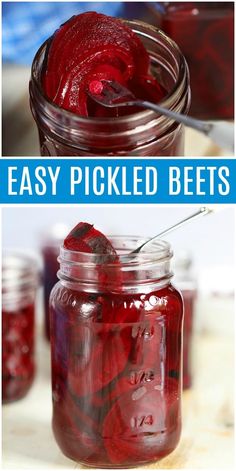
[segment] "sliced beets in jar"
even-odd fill
[[[57,105],[78,115],[88,117],[102,117],[117,116],[131,113],[130,108],[119,110],[110,110],[91,102],[87,92],[92,90],[95,82],[102,84],[102,80],[115,81],[137,92],[137,97],[145,99],[152,98],[159,102],[167,93],[151,74],[150,69],[150,60],[149,55],[138,35],[131,30],[122,20],[94,12],[87,12],[72,17],[57,30],[48,42],[42,73],[42,85],[47,97]]]
[[[170,380],[163,386],[158,379],[151,383],[140,386],[134,390],[124,393],[113,405],[110,409],[104,421],[103,428],[103,439],[111,463],[126,465],[136,461],[143,462],[147,460],[153,461],[160,457],[160,449],[164,448],[167,434],[176,434],[176,417],[180,418],[180,393],[178,389],[178,383]]]
[[[137,460],[145,462],[148,459],[154,459],[158,455],[158,451],[156,435],[164,432],[166,427],[165,420],[165,410],[160,390],[155,388],[160,386],[152,384],[139,387],[122,395],[113,405],[105,418],[103,426],[103,436],[104,442],[109,458],[113,464],[121,464],[125,465]],[[156,437],[153,441],[153,435]]]
[[[72,393],[79,397],[89,395],[103,388],[115,378],[119,373],[123,371],[128,360],[131,346],[131,342],[125,329],[114,330],[111,325],[106,330],[102,324],[99,324],[92,329],[86,326],[76,326],[74,329],[74,334],[71,340],[68,369],[68,386]]]

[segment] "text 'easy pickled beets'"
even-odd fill
[[[126,21],[93,12],[87,12],[73,17],[63,24],[40,48],[33,61],[30,85],[30,101],[32,112],[39,130],[41,154],[54,156],[145,155],[181,155],[183,151],[183,127],[163,116],[159,116],[150,110],[143,110],[133,107],[108,109],[96,103],[87,93],[95,94],[102,91],[104,81],[114,81],[128,88],[137,98],[144,99],[157,103],[161,102],[165,107],[187,113],[190,102],[189,79],[186,62],[176,45],[160,31],[144,23]]]
[[[103,467],[132,467],[158,460],[173,451],[179,440],[181,429],[182,321],[183,311],[181,294],[171,285],[170,261],[172,254],[169,244],[163,241],[153,242],[148,245],[148,249],[138,254],[130,254],[143,240],[133,237],[115,237],[107,238],[89,223],[79,223],[66,238],[60,252],[60,262],[59,281],[52,291],[50,301],[51,318],[50,318],[52,362],[53,430],[58,444],[65,455],[88,466]]]

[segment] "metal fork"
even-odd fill
[[[204,207],[200,207],[197,211],[176,223],[150,238],[145,241],[135,249],[130,252],[131,253],[125,254],[120,256],[120,260],[123,264],[124,263],[130,262],[130,260],[134,260],[135,255],[137,255],[142,252],[143,248],[151,242],[152,242],[159,239],[173,231],[179,228],[192,221],[202,217],[206,215],[211,214],[216,211],[215,207],[211,206]]]
[[[213,140],[219,146],[228,150],[233,153],[234,151],[234,124],[224,121],[215,121],[215,122],[199,120],[173,111],[163,107],[163,106],[144,100],[137,99],[128,89],[117,82],[113,81],[101,80],[102,87],[99,88],[103,90],[98,93],[91,92],[91,86],[87,92],[91,99],[100,105],[109,108],[116,108],[132,106],[140,107],[146,109],[150,109],[157,113],[165,116],[177,122],[199,131]]]
[[[190,222],[201,217],[211,213],[213,212],[213,209],[209,207],[200,207],[196,212],[187,217],[164,230],[146,241],[138,247],[131,252],[131,254],[139,253],[143,248],[145,246],[156,239],[158,239],[164,236]]]

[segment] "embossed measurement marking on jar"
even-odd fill
[[[144,337],[145,339],[149,339],[153,337],[154,335],[154,329],[155,331],[153,324],[150,328],[146,326],[144,327],[139,324],[140,325],[134,326],[133,325],[132,332],[132,336],[133,338],[137,338]]]
[[[155,379],[155,375],[154,371],[150,370],[148,371],[142,370],[140,371],[131,371],[129,375],[129,383],[133,385],[152,381]]]
[[[132,428],[139,428],[145,425],[152,425],[154,421],[153,417],[150,413],[150,415],[145,415],[138,417],[132,417],[130,421],[130,424]]]

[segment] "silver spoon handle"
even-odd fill
[[[234,153],[234,124],[223,121],[216,122],[204,121],[193,118],[189,116],[178,113],[148,101],[137,100],[134,102],[130,101],[129,104],[130,106],[135,104],[143,108],[147,108],[152,110],[158,113],[166,116],[172,119],[189,127],[197,130],[208,136],[217,144],[221,147],[229,150]],[[127,101],[126,107],[128,103]]]
[[[149,243],[157,238],[159,238],[169,233],[182,226],[191,221],[200,217],[208,214],[212,212],[212,211],[213,210],[208,207],[200,207],[200,209],[196,212],[182,220],[158,234],[153,237],[147,241],[146,241],[141,245],[130,253],[132,254],[139,253],[141,249]]]

